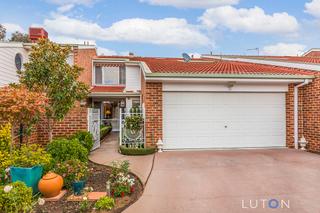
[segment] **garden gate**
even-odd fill
[[[100,147],[100,109],[90,108],[88,108],[88,131],[93,135],[94,143],[92,150],[94,150]]]
[[[144,109],[135,107],[130,110],[124,109],[120,110],[120,130],[119,135],[120,141],[120,145],[124,145],[128,147],[143,148],[144,148],[145,144],[145,127],[144,122],[145,118]],[[132,116],[141,118],[141,122],[139,122],[139,124],[140,128],[136,130],[131,130],[127,128],[126,127],[125,123],[127,118]]]

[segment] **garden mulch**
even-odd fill
[[[41,213],[67,213],[80,212],[80,202],[72,201],[67,201],[67,198],[72,194],[72,190],[68,190],[67,194],[60,200],[55,202],[50,202],[48,201],[42,206],[37,205],[34,209],[34,212]],[[90,175],[86,184],[86,186],[93,188],[95,192],[106,192],[106,182],[111,172],[111,168],[110,167],[89,162],[89,168],[92,168],[93,170]],[[104,212],[117,213],[121,212],[136,201],[142,194],[143,190],[143,186],[138,178],[135,176],[136,181],[135,182],[135,191],[128,196],[123,197],[119,198],[115,198],[115,202],[116,204],[114,208],[110,211],[102,211]],[[95,202],[90,202],[91,207],[90,210],[85,212],[94,212],[93,207]]]

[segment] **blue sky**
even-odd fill
[[[247,49],[259,47],[261,54],[270,55],[297,55],[311,47],[320,47],[318,43],[320,37],[320,0],[196,0],[49,0],[12,0],[1,2],[2,13],[0,13],[0,22],[8,29],[8,34],[16,30],[27,32],[28,26],[43,26],[48,32],[51,40],[62,43],[82,43],[87,40],[97,45],[100,53],[125,55],[130,51],[141,56],[179,56],[184,52],[195,54],[207,53],[212,52],[218,54],[256,54],[256,51],[247,51]]]

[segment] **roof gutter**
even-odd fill
[[[315,76],[301,75],[272,75],[250,74],[187,74],[181,73],[183,74],[171,73],[145,73],[146,80],[149,81],[200,81],[204,82],[221,81],[228,81],[232,80],[243,81],[249,81],[247,80],[254,81],[252,80],[261,81],[275,81],[296,82],[304,82],[305,79],[313,79],[314,77]]]
[[[295,149],[298,149],[299,132],[299,128],[298,124],[299,120],[298,121],[299,116],[298,105],[299,101],[298,90],[299,88],[308,84],[311,82],[309,79],[305,79],[305,81],[303,83],[299,84],[294,87],[294,143]]]

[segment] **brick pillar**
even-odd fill
[[[286,146],[290,148],[294,148],[294,84],[290,84],[288,87],[288,91],[286,94]]]
[[[148,147],[153,146],[155,146],[155,144],[160,137],[162,140],[162,104],[162,83],[152,83],[146,82],[143,86],[143,98],[145,106],[145,113],[146,119],[145,123],[146,127],[146,143]]]
[[[288,87],[288,91],[286,94],[286,146],[290,148],[294,148],[294,88],[295,84],[290,84]],[[298,91],[299,102],[298,103],[298,112],[299,110],[298,117],[298,130],[299,128],[298,136],[299,140],[302,136],[303,132],[303,123],[304,113],[302,109],[304,108],[303,99],[304,101],[304,87],[300,87]]]

